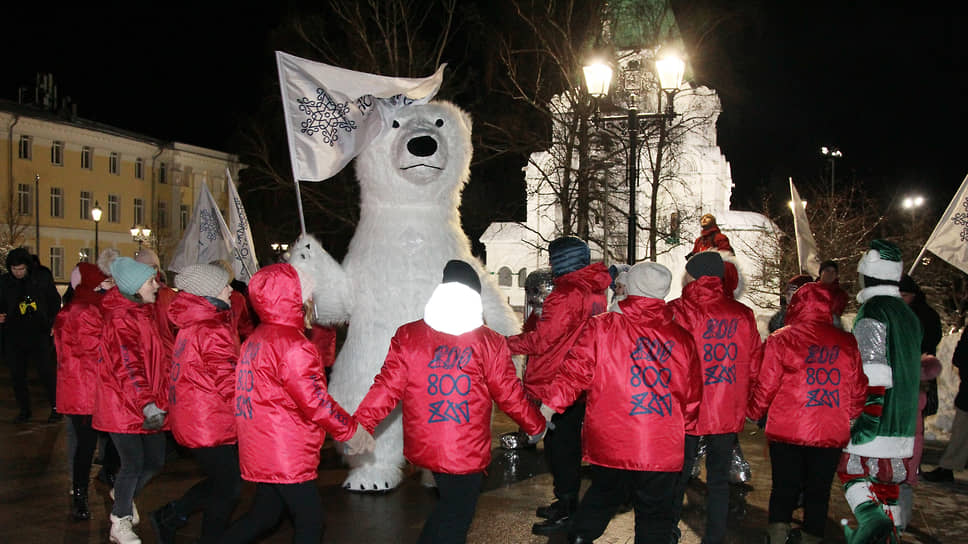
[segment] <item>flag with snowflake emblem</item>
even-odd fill
[[[168,270],[178,273],[186,266],[194,264],[207,264],[217,260],[232,261],[231,238],[230,232],[216,203],[204,180],[195,199],[194,213],[169,265]]]
[[[435,96],[442,82],[444,64],[431,76],[423,78],[397,78],[353,71],[301,58],[277,51],[276,56],[293,173],[296,181],[322,181],[335,175],[387,126],[383,116],[385,111],[408,104],[428,102]]]
[[[957,192],[944,213],[922,250],[921,254],[912,265],[910,271],[913,272],[925,250],[930,251],[945,261],[968,274],[968,176],[966,176]]]
[[[232,266],[235,278],[247,284],[252,276],[259,268],[255,254],[254,245],[250,228],[242,201],[229,171],[226,169],[227,186],[229,201],[229,216],[228,227],[231,234],[232,258]]]

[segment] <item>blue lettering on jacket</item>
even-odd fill
[[[629,415],[634,416],[638,415],[653,414],[663,417],[671,416],[671,393],[660,395],[651,391],[646,391],[632,396],[632,409]]]
[[[642,360],[646,361],[663,362],[670,358],[676,342],[671,340],[664,342],[658,339],[652,339],[641,337],[636,340],[636,348],[630,355],[631,359],[637,361]]]
[[[469,408],[468,401],[462,401],[458,403],[448,400],[440,400],[429,405],[431,414],[427,423],[435,423],[448,421],[452,421],[458,424],[469,423]]]
[[[804,407],[824,407],[835,408],[840,406],[839,399],[839,390],[837,389],[830,390],[822,388],[807,391],[807,401]]]
[[[714,365],[714,366],[704,369],[705,377],[704,385],[710,385],[722,383],[733,384],[736,380],[736,376],[735,365]]]
[[[435,348],[434,355],[428,365],[429,368],[451,369],[455,367],[463,370],[473,358],[473,349],[470,347],[463,348],[440,345]]]

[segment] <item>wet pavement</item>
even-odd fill
[[[52,543],[75,544],[107,542],[110,506],[107,487],[96,480],[90,485],[92,520],[78,523],[69,518],[69,478],[66,455],[66,421],[48,425],[40,389],[32,388],[35,418],[23,426],[10,423],[17,413],[5,367],[0,375],[0,543]],[[324,447],[317,485],[323,498],[326,526],[324,543],[415,543],[423,522],[436,501],[435,490],[420,485],[420,473],[412,470],[398,489],[381,495],[349,493],[339,487],[347,472],[330,441]],[[517,428],[506,416],[497,413],[493,427],[494,458],[487,475],[468,543],[561,544],[567,540],[563,536],[548,538],[530,534],[535,508],[551,501],[551,482],[540,447],[507,452],[499,447],[499,435]],[[959,471],[953,484],[922,483],[915,490],[914,518],[902,543],[968,543],[968,471]],[[743,450],[752,468],[752,479],[745,484],[733,486],[730,518],[729,543],[762,543],[762,531],[766,524],[770,482],[769,464],[763,436],[749,425],[740,437]],[[202,476],[195,463],[172,448],[164,471],[150,483],[136,500],[139,510],[145,514],[178,497]],[[704,474],[691,482],[681,524],[684,544],[699,544],[704,520]],[[845,542],[838,521],[845,516],[853,522],[838,483],[833,485],[826,542]],[[616,544],[634,542],[633,512],[618,514],[598,543]],[[178,542],[193,543],[200,533],[200,514],[178,533]],[[261,543],[289,543],[292,533],[288,520],[284,522]],[[932,470],[945,444],[935,442],[927,445],[923,469]],[[236,516],[249,509],[255,486],[246,483]],[[145,543],[156,542],[147,520],[136,529]],[[92,477],[100,467],[93,466]]]

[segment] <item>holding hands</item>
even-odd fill
[[[344,453],[348,455],[361,455],[371,452],[375,447],[375,439],[362,425],[358,425],[357,429],[353,436],[348,441],[343,444]]]

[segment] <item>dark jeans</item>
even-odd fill
[[[132,434],[110,433],[121,460],[121,465],[116,477],[114,488],[115,494],[115,502],[111,513],[118,517],[124,517],[132,514],[132,503],[134,498],[146,484],[153,477],[163,468],[166,449],[166,438],[164,432],[158,432],[147,434]]]
[[[601,536],[619,507],[625,504],[627,497],[631,496],[635,512],[635,544],[669,544],[674,522],[674,499],[679,473],[622,470],[592,465],[592,483],[582,500],[576,513],[571,532],[591,542]]]
[[[191,450],[207,477],[189,489],[182,498],[174,502],[174,511],[179,518],[186,518],[199,509],[205,509],[200,542],[216,542],[221,538],[227,527],[241,491],[241,481],[237,445],[225,445],[216,447],[200,448]]]
[[[319,544],[322,534],[323,524],[321,499],[314,480],[293,484],[280,484],[258,483],[255,496],[251,510],[233,523],[225,532],[220,542],[227,544],[247,543],[254,541],[277,524],[286,508],[291,515],[294,531],[292,543],[297,544]]]
[[[706,504],[706,526],[703,540],[704,544],[721,544],[726,536],[729,499],[729,467],[732,451],[737,441],[737,433],[727,433],[703,436],[706,446],[707,493]],[[680,518],[682,505],[686,490],[697,455],[700,436],[686,434],[685,438],[684,461],[683,468],[678,479],[676,490],[674,519],[676,527]]]
[[[804,520],[803,529],[806,533],[822,538],[826,524],[831,486],[841,455],[841,448],[827,448],[803,446],[771,441],[769,445],[772,469],[772,487],[769,504],[769,522],[791,523],[793,511],[797,508],[799,496],[802,490],[804,496]]]
[[[74,488],[88,488],[90,471],[98,439],[98,431],[92,428],[92,415],[69,415],[69,416],[70,423],[74,431],[77,442],[73,457],[73,470],[72,479]]]
[[[40,379],[45,391],[49,405],[53,408],[56,403],[56,375],[55,364],[52,357],[51,342],[49,338],[37,338],[35,342],[23,343],[11,343],[4,351],[4,356],[10,368],[12,384],[16,400],[21,413],[28,413],[32,412],[27,377],[27,368],[32,365],[36,367]],[[6,331],[6,342],[12,342],[10,331]]]
[[[555,426],[554,430],[549,429],[544,438],[544,446],[546,458],[553,478],[553,485],[555,497],[559,499],[573,498],[577,500],[580,488],[580,474],[582,459],[581,430],[585,413],[585,402],[577,402],[561,413],[553,416],[551,421]]]
[[[433,511],[426,521],[418,539],[418,544],[462,544],[466,542],[467,533],[473,520],[483,478],[483,473],[456,475],[434,472],[434,476],[439,494],[439,499]]]

